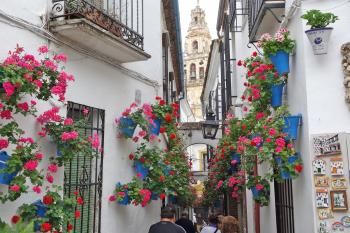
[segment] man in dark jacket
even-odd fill
[[[152,225],[150,228],[148,233],[186,233],[186,232],[182,227],[175,224],[175,208],[171,206],[166,206],[162,208],[161,213],[161,218],[160,222],[157,223]]]
[[[187,233],[196,233],[193,222],[190,220],[189,219],[188,213],[187,212],[183,212],[180,219],[177,222],[176,220],[176,224],[184,228],[186,232]]]

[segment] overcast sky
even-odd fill
[[[205,11],[206,15],[206,19],[209,29],[211,33],[212,39],[216,39],[216,24],[219,1],[220,0],[200,0],[200,4],[201,8]],[[187,32],[187,30],[191,20],[191,10],[195,8],[197,4],[197,0],[179,0],[180,13],[181,21],[181,30],[183,43]]]

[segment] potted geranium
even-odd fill
[[[326,54],[328,49],[328,43],[330,35],[333,29],[334,28],[328,27],[327,26],[332,23],[334,23],[339,18],[332,13],[324,13],[319,10],[314,9],[307,11],[303,16],[302,14],[301,18],[307,20],[307,25],[309,25],[312,27],[304,32],[307,34],[308,38],[312,45],[313,49],[315,55]]]
[[[265,56],[270,59],[270,60],[275,67],[278,73],[281,75],[289,73],[289,56],[293,51],[295,47],[295,40],[290,38],[290,32],[285,28],[281,28],[273,37],[267,33],[262,35],[257,45],[262,48]]]
[[[270,184],[268,180],[263,178],[259,176],[249,176],[248,179],[246,187],[252,191],[252,193],[254,201],[260,205],[261,206],[266,206],[269,204],[270,192]]]

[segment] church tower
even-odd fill
[[[197,0],[197,6],[191,12],[191,22],[188,29],[187,34],[185,41],[185,54],[184,58],[185,66],[185,75],[187,90],[187,98],[194,115],[197,121],[203,120],[201,101],[200,98],[203,86],[206,68],[210,49],[211,40],[211,36],[206,22],[204,10],[199,6],[199,0]]]

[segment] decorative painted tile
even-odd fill
[[[317,231],[318,229],[318,233],[330,233],[330,226],[329,222],[325,221],[321,221],[320,223],[319,221],[319,225]]]
[[[332,211],[328,208],[321,208],[323,209],[318,209],[318,215],[320,220],[329,219],[334,217]]]
[[[336,191],[332,191],[330,192],[331,200],[331,207],[333,211],[344,211],[348,209],[347,199],[347,195],[346,190],[338,190]]]
[[[331,171],[331,175],[336,176],[340,175],[344,175],[344,165],[343,161],[341,157],[337,157],[335,158],[331,158],[330,165]]]
[[[345,216],[341,218],[341,221],[344,227],[346,228],[350,228],[350,216]]]
[[[345,178],[341,177],[342,178],[332,178],[331,182],[331,186],[333,190],[343,190],[347,188],[347,180]]]
[[[329,177],[323,175],[321,176],[314,176],[315,187],[329,187]]]
[[[329,206],[329,199],[328,190],[326,189],[317,189],[316,192],[316,207],[319,208],[328,208]]]
[[[342,223],[338,221],[336,223],[335,221],[332,225],[332,228],[333,232],[342,232],[344,231],[344,227]]]
[[[317,159],[312,162],[313,170],[313,174],[316,175],[325,175],[326,173],[326,163],[325,161],[320,159]]]
[[[317,156],[328,155],[332,155],[341,153],[341,149],[340,145],[339,138],[338,134],[326,134],[328,135],[315,136],[313,139],[313,143],[314,155]]]

